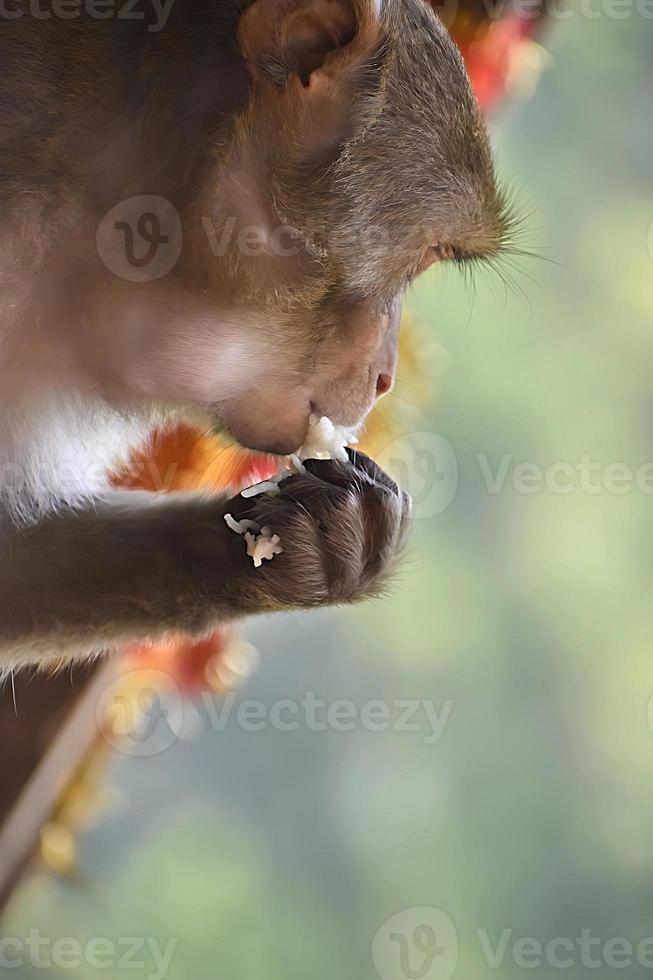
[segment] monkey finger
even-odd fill
[[[401,490],[394,480],[373,460],[364,453],[358,450],[347,447],[346,450],[351,462],[357,470],[362,470],[368,477],[373,482],[381,485],[395,494],[400,494]]]
[[[307,471],[314,476],[327,483],[344,488],[350,488],[352,484],[356,484],[360,482],[360,474],[348,463],[332,459],[323,460],[313,459],[308,459],[304,464]]]

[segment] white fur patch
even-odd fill
[[[19,522],[33,522],[64,503],[73,505],[108,490],[110,472],[127,462],[132,449],[144,443],[152,429],[157,413],[145,410],[121,415],[99,399],[57,389],[17,408],[2,406],[0,417],[0,498],[5,509]]]

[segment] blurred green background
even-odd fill
[[[554,25],[546,40],[555,62],[530,102],[513,104],[494,122],[500,168],[535,212],[527,225],[529,245],[553,261],[524,261],[526,301],[507,295],[498,278],[479,276],[475,296],[455,272],[428,274],[413,290],[411,306],[428,328],[429,355],[441,345],[451,359],[436,408],[413,424],[415,435],[388,450],[403,462],[418,500],[410,560],[389,600],[350,611],[263,620],[249,624],[246,635],[263,653],[261,666],[243,687],[223,731],[213,730],[204,705],[187,706],[183,739],[149,758],[116,755],[108,780],[125,805],[109,810],[81,840],[80,875],[69,881],[35,873],[24,882],[3,920],[3,936],[25,936],[35,927],[50,936],[178,939],[167,975],[170,980],[390,980],[542,976],[564,971],[568,977],[653,974],[653,942],[628,958],[619,936],[634,945],[653,934],[653,741],[648,708],[653,689],[653,350],[653,22],[632,13],[624,19],[574,17]],[[234,717],[240,702],[257,698],[268,710],[282,698],[298,703],[309,694],[330,704],[347,698],[359,712],[352,731],[339,731],[348,709],[323,731],[300,715],[297,730],[248,731]],[[50,968],[46,975],[74,977],[157,976],[150,959],[147,968]],[[400,731],[398,700],[428,701],[411,719],[419,730]],[[372,700],[386,703],[393,725],[374,732]],[[578,943],[584,929],[602,940],[588,955]],[[6,974],[37,980],[45,971],[27,965]],[[411,387],[399,384],[394,398],[410,404]],[[556,937],[564,942],[539,957],[536,950]]]

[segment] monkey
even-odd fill
[[[247,449],[282,455],[297,451],[313,413],[356,427],[393,384],[403,296],[414,278],[437,261],[461,265],[490,259],[504,249],[511,220],[483,121],[459,52],[427,0],[176,0],[166,6],[139,0],[128,8],[107,4],[13,0],[0,31],[0,451],[0,666],[5,670],[54,658],[81,659],[118,649],[124,641],[181,631],[196,634],[248,614],[346,604],[381,594],[405,544],[411,514],[409,497],[369,457],[350,451],[349,461],[310,461],[273,496],[228,499],[225,494],[157,493],[112,489],[111,475],[155,430],[183,419],[226,433]],[[223,519],[226,512],[271,527],[283,541],[283,553],[256,570]]]

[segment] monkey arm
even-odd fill
[[[60,510],[35,527],[17,528],[0,516],[0,666],[58,656],[69,658],[110,650],[125,639],[162,634],[168,630],[200,631],[216,620],[232,618],[238,611],[234,596],[238,568],[247,571],[245,557],[233,547],[241,544],[224,524],[227,496],[164,495],[119,491],[78,510]],[[210,550],[210,561],[202,561],[204,553]]]
[[[410,500],[370,458],[352,451],[348,462],[308,460],[304,473],[284,480],[277,495],[251,498],[178,494],[162,495],[120,490],[77,510],[61,510],[33,528],[19,529],[0,517],[0,669],[51,657],[72,658],[110,650],[126,640],[159,635],[169,631],[201,632],[218,623],[254,613],[351,603],[381,593],[406,541],[410,512]],[[237,520],[246,518],[280,536],[283,552],[256,569],[245,550],[243,538],[228,528],[223,516],[228,512]]]

